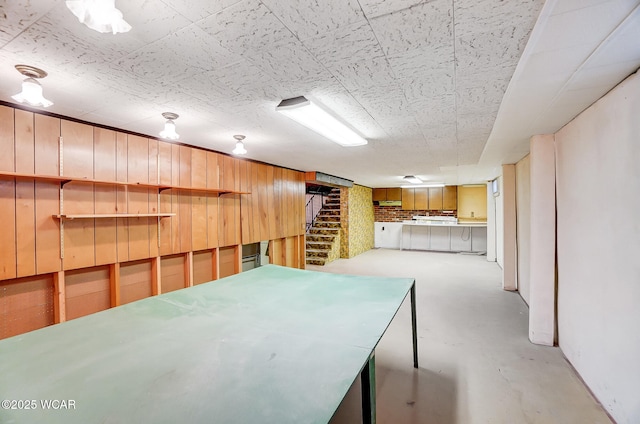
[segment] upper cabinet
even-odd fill
[[[443,210],[443,187],[428,187],[429,201],[429,205],[428,210]]]
[[[414,189],[410,188],[404,188],[401,190],[402,198],[402,206],[401,206],[403,210],[413,210],[415,209],[414,194]]]
[[[402,188],[402,209],[406,210],[433,211],[439,211],[444,210],[453,211],[458,208],[457,195],[458,190],[456,186],[448,186],[444,187],[429,187],[407,188]]]
[[[457,210],[458,207],[457,202],[457,186],[445,186],[443,189],[443,201],[442,210]]]
[[[429,193],[428,188],[414,188],[414,210],[429,210]]]
[[[374,188],[372,192],[372,197],[373,201],[402,201],[401,206],[403,210],[441,210],[454,211],[458,209],[458,193],[457,186],[446,186],[444,187],[428,187],[406,188]]]
[[[401,188],[374,188],[372,191],[372,201],[402,201],[402,195]]]
[[[386,201],[387,199],[387,190],[389,189],[383,188],[373,188],[372,191],[372,200],[375,201]]]

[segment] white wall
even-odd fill
[[[640,423],[640,78],[636,73],[594,104],[556,134],[558,282],[558,334],[560,347],[598,399],[619,424]]]
[[[402,223],[398,222],[374,222],[374,247],[377,248],[399,249],[401,239]]]
[[[529,270],[529,338],[533,343],[552,346],[556,343],[556,205],[556,189],[555,138],[554,134],[535,135],[530,139],[529,172],[529,204],[528,214],[530,223],[529,258],[528,266]]]
[[[531,209],[530,194],[530,157],[528,155],[516,164],[516,204],[517,218],[516,222],[517,228],[517,249],[518,253],[517,260],[517,285],[519,293],[525,302],[530,305],[530,252],[531,232],[530,228],[531,220],[530,207]]]
[[[503,267],[504,253],[504,216],[503,211],[504,207],[503,202],[503,181],[502,176],[498,177],[498,182],[500,193],[499,195],[495,197],[495,219],[496,223],[495,230],[495,237],[496,261],[501,268]]]

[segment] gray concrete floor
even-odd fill
[[[416,371],[412,365],[411,323],[409,302],[407,298],[376,349],[377,423],[417,423],[452,424],[457,423],[499,424],[538,423],[586,424],[611,422],[602,408],[592,396],[563,356],[559,348],[534,345],[528,341],[528,308],[518,293],[502,291],[501,286],[501,271],[496,263],[488,262],[484,256],[442,253],[375,249],[349,259],[340,259],[325,266],[306,266],[311,270],[326,272],[416,278],[419,357],[420,367]],[[361,422],[360,385],[357,379],[331,421],[336,424]]]

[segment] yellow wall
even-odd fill
[[[487,215],[487,202],[486,185],[474,185],[472,186],[458,186],[458,218],[469,219],[486,219]]]
[[[373,248],[374,244],[374,211],[372,199],[372,189],[364,186],[355,185],[351,188],[342,190],[341,197],[341,201],[347,210],[346,217],[346,221],[343,217],[342,227],[341,248],[341,257],[346,258],[351,258]]]

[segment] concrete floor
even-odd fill
[[[528,308],[517,292],[506,292],[501,289],[501,271],[496,263],[487,262],[485,256],[376,249],[347,260],[340,259],[325,266],[307,266],[307,269],[327,272],[416,278],[419,356],[420,368],[416,371],[412,366],[411,325],[409,299],[405,301],[376,350],[377,423],[400,424],[423,423],[446,424],[463,423],[494,424],[544,423],[581,424],[608,423],[612,422],[564,358],[559,348],[534,345],[528,341]],[[331,424],[361,423],[360,386],[357,380],[332,419]]]

